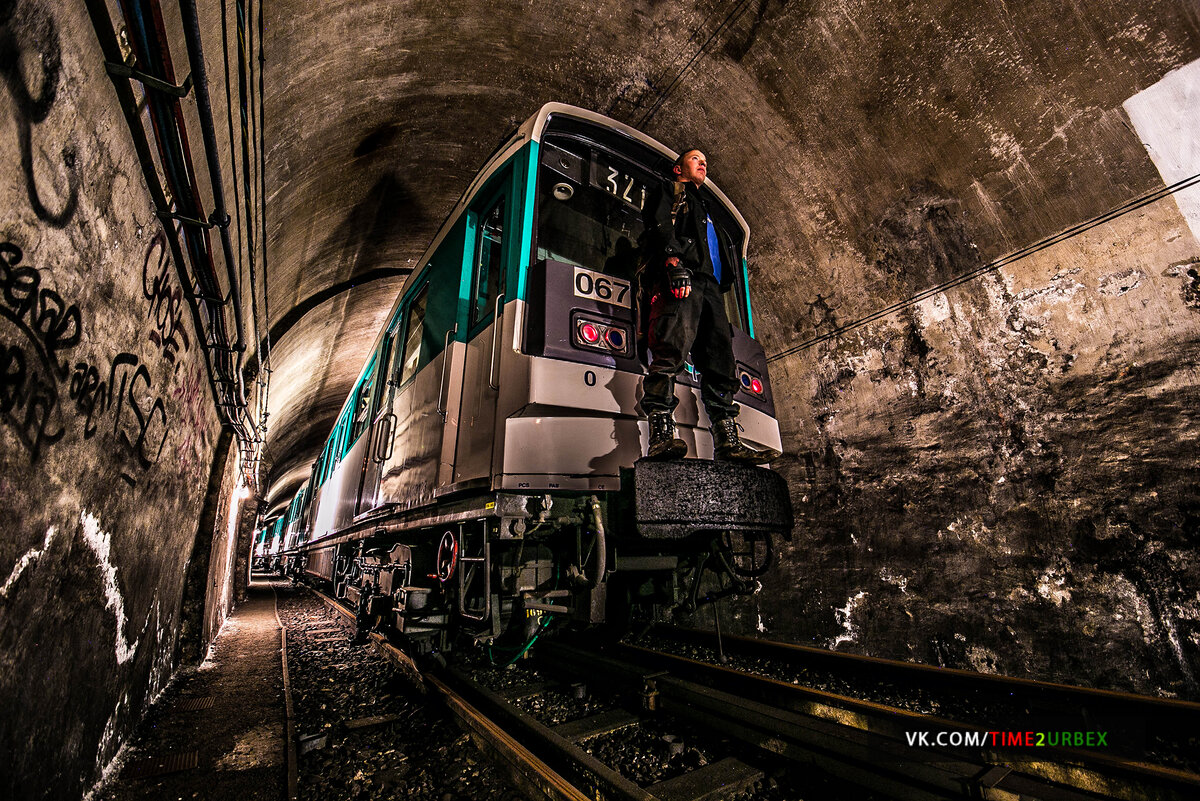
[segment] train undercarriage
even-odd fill
[[[518,658],[541,636],[553,628],[608,625],[621,629],[639,622],[654,622],[727,596],[753,592],[771,562],[776,537],[790,538],[792,512],[784,480],[771,470],[700,460],[641,462],[621,473],[621,489],[615,492],[519,494],[502,491],[470,496],[407,512],[383,509],[348,530],[285,556],[289,574],[321,582],[356,609],[360,637],[375,629],[392,631],[415,656],[443,652],[473,643],[487,648],[496,661]]]

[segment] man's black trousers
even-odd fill
[[[693,364],[700,373],[702,400],[711,422],[737,416],[740,408],[732,400],[737,388],[731,331],[719,285],[709,275],[694,276],[691,293],[684,299],[675,298],[665,287],[652,300],[648,333],[651,362],[648,375],[644,378],[642,406],[646,413],[673,412],[678,402],[674,392],[676,375],[683,369],[690,352]]]

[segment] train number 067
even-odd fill
[[[574,292],[575,296],[598,300],[602,302],[629,308],[630,304],[630,283],[626,281],[582,268],[576,266],[574,277]]]

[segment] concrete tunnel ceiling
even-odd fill
[[[809,339],[835,322],[842,324],[1098,213],[1161,182],[1153,164],[1121,119],[1121,102],[1197,54],[1197,21],[1185,2],[1114,0],[1098,8],[1034,2],[1015,13],[1004,4],[849,2],[566,2],[269,3],[264,5],[266,259],[272,336],[268,487],[273,507],[294,492],[317,453],[399,288],[470,178],[502,136],[547,100],[603,111],[670,144],[698,143],[710,153],[714,177],[752,223],[751,270],[760,335],[769,355]],[[891,235],[932,205],[948,211],[936,236],[950,243],[918,270],[892,270],[928,245]],[[1123,157],[1094,172],[1094,152],[1115,149]],[[814,434],[811,422],[792,418],[784,427],[799,437]]]

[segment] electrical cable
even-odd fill
[[[676,58],[671,63],[666,65],[652,78],[644,78],[645,85],[652,89],[662,83],[667,75],[673,71],[680,59]],[[714,8],[692,32],[684,47],[690,46],[699,39],[702,31],[708,28],[710,21],[717,16],[717,12]],[[618,102],[623,99],[627,91],[632,88],[632,84],[627,84],[610,103],[605,113],[608,116],[613,116]]]
[[[994,260],[942,283],[925,289],[855,320],[771,355],[767,359],[768,363],[773,362],[839,336],[847,332],[884,318],[929,298],[1032,255],[1178,192],[1200,183],[1199,173],[1169,185],[1134,198],[1119,206]]]
[[[265,121],[264,100],[265,96],[264,79],[265,66],[263,10],[265,3],[260,0],[258,7],[258,73],[259,133],[257,153],[259,182],[259,229],[262,246],[261,257],[261,265],[264,317],[267,322],[264,332],[265,345],[260,363],[260,370],[262,391],[260,397],[260,418],[264,440],[267,426],[271,369],[271,341],[269,324],[270,320],[268,263],[266,234],[265,175]]]
[[[700,57],[705,55],[719,34],[739,18],[749,5],[751,0],[740,0],[699,49],[678,72],[666,89],[661,91],[655,101],[639,120],[635,127],[643,129],[665,102]],[[688,42],[695,40],[695,32]]]
[[[170,200],[156,203],[161,221],[171,234],[182,241],[191,273],[180,272],[186,295],[203,305],[192,304],[194,314],[205,317],[202,341],[218,413],[238,437],[246,481],[255,484],[257,455],[256,427],[248,412],[240,366],[244,347],[238,275],[228,231],[229,217],[224,213],[222,185],[204,61],[194,1],[184,0],[180,5],[188,56],[192,68],[191,87],[195,97],[213,197],[214,213],[206,220],[179,96],[142,81],[145,102]],[[176,81],[159,0],[130,0],[120,5],[137,71],[173,87]],[[228,295],[222,295],[209,230],[215,226],[219,230],[229,284]],[[98,34],[103,42],[111,26],[106,10],[88,7]],[[231,345],[224,309],[231,305],[236,342]],[[148,171],[147,180],[157,179],[152,166],[143,165]],[[131,129],[141,124],[130,118]]]

